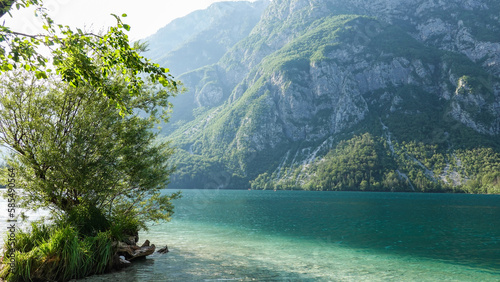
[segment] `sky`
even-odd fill
[[[124,0],[44,0],[44,6],[49,10],[49,14],[56,23],[66,25],[73,27],[86,28],[87,31],[98,31],[105,27],[113,25],[117,22],[111,15],[112,13],[117,15],[128,14],[123,22],[131,26],[129,36],[132,41],[141,39],[153,34],[159,29],[167,24],[176,18],[182,17],[196,10],[204,9],[215,2],[223,2],[220,0],[146,0],[140,1]],[[34,15],[33,10],[24,9],[21,11],[16,11],[12,13],[13,17],[5,16],[1,18],[2,22],[5,20],[6,25],[18,32],[32,34],[36,34],[42,31],[39,23]]]

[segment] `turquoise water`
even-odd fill
[[[486,195],[333,192],[219,190],[183,190],[183,198],[175,201],[176,213],[170,223],[152,226],[148,232],[141,233],[140,244],[146,239],[160,247],[168,243],[170,251],[167,255],[155,254],[123,271],[105,275],[89,277],[87,281],[289,281],[500,281],[500,196]]]

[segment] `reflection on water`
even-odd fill
[[[169,245],[170,253],[163,255],[155,254],[125,270],[120,272],[88,278],[87,281],[209,281],[213,280],[260,281],[388,281],[500,281],[500,197],[476,195],[326,192],[185,190],[183,198],[175,202],[176,213],[172,222],[151,227],[149,232],[141,234],[141,241],[148,239],[158,246]]]

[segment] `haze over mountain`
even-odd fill
[[[251,2],[222,2],[174,21],[149,38],[150,50],[146,55],[171,70],[189,91],[172,100],[175,109],[170,122],[162,130],[178,149],[175,158],[178,169],[169,188],[231,188],[406,191],[464,191],[474,193],[500,193],[500,25],[500,2],[492,0],[350,0],[275,0]]]

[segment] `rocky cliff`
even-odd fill
[[[407,0],[344,1],[336,0],[277,0],[270,2],[253,2],[252,19],[259,10],[260,20],[225,47],[227,51],[214,62],[185,73],[179,77],[188,89],[183,99],[191,104],[187,107],[181,103],[174,111],[189,111],[192,115],[184,119],[169,136],[179,148],[176,158],[179,170],[172,183],[175,187],[264,188],[341,190],[347,187],[351,190],[450,190],[477,192],[493,192],[499,189],[500,108],[499,19],[500,5],[490,0]],[[335,177],[328,183],[320,182],[336,173],[345,177]],[[367,153],[374,158],[367,162]]]

